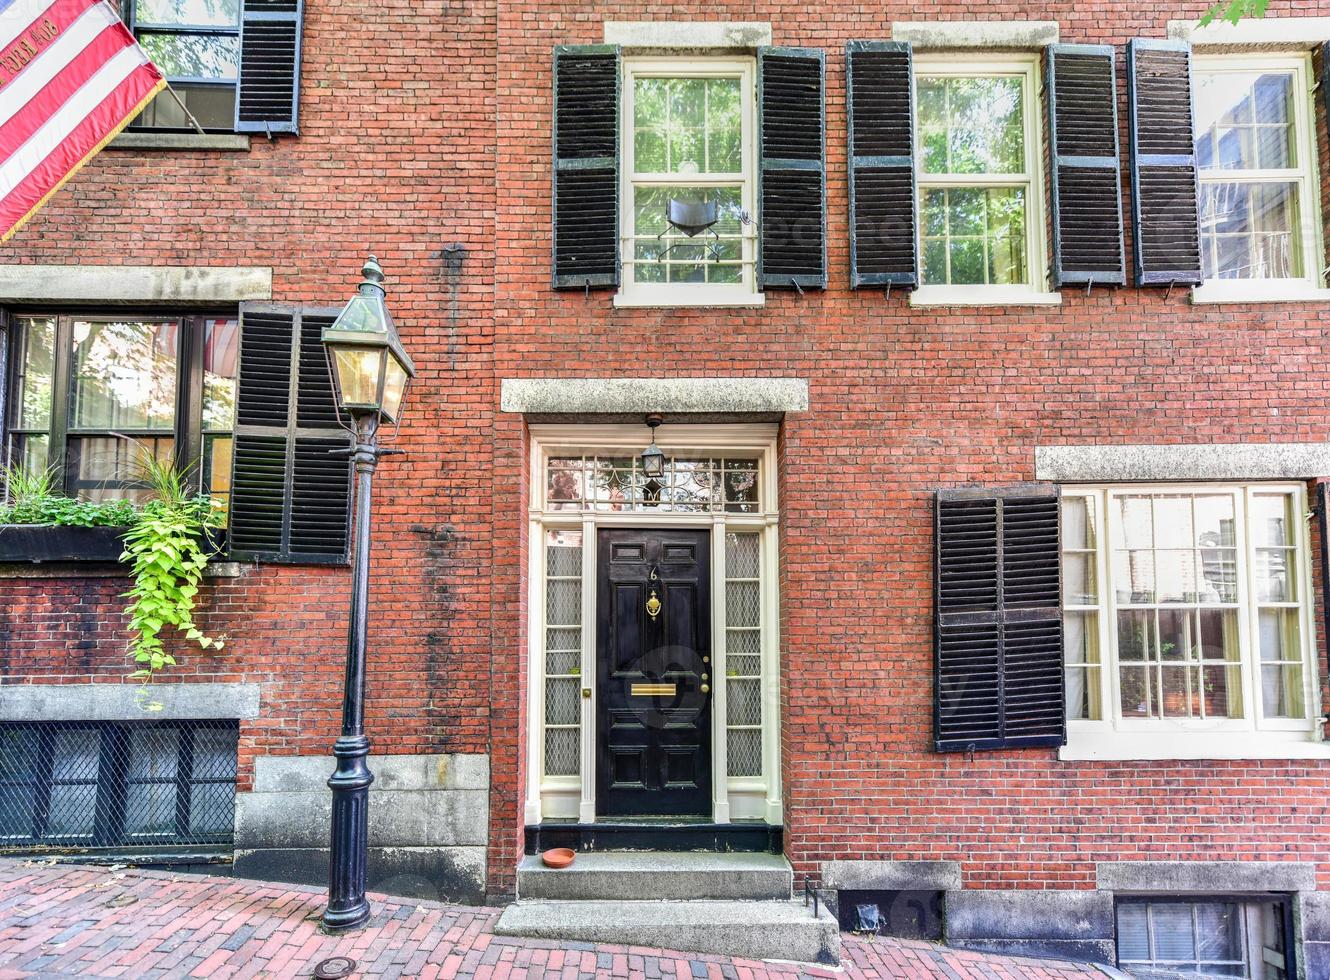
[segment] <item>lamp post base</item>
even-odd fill
[[[322,915],[322,925],[326,931],[335,932],[353,929],[363,925],[370,915],[370,905],[365,897],[368,811],[368,789],[375,779],[366,762],[370,746],[369,739],[363,735],[341,735],[334,745],[334,753],[338,761],[337,769],[327,782],[333,794],[328,905]]]

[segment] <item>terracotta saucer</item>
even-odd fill
[[[554,848],[545,851],[542,855],[542,861],[548,867],[554,869],[563,869],[572,864],[576,854],[571,848]]]

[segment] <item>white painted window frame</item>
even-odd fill
[[[713,677],[726,679],[725,531],[730,528],[761,533],[762,777],[728,776],[726,683],[715,683],[712,694],[712,817],[716,824],[755,818],[773,826],[782,824],[780,743],[779,522],[777,482],[777,423],[699,425],[665,424],[656,430],[656,442],[665,453],[735,454],[760,460],[760,513],[684,513],[553,511],[545,508],[546,462],[551,456],[598,452],[632,456],[639,454],[651,436],[641,424],[536,424],[529,427],[527,716],[525,822],[534,825],[546,818],[574,819],[587,824],[596,820],[596,547],[597,531],[604,527],[694,528],[711,531],[712,639]],[[580,528],[583,532],[581,754],[579,776],[544,777],[545,531],[557,527]]]
[[[974,57],[953,52],[943,55],[916,54],[913,81],[917,105],[917,87],[920,77],[969,77],[1004,76],[1020,78],[1022,86],[1024,139],[1026,166],[1022,174],[988,175],[980,179],[966,175],[924,173],[921,166],[917,177],[916,204],[919,216],[916,244],[922,271],[924,230],[923,197],[927,188],[1012,186],[1027,189],[1025,222],[1026,238],[1027,283],[1019,285],[953,284],[923,285],[909,293],[911,306],[955,305],[968,306],[1060,305],[1061,292],[1047,290],[1049,279],[1042,132],[1039,73],[1040,53],[1023,52],[1002,56],[988,52]],[[914,144],[917,159],[923,159],[917,114]]]
[[[620,140],[622,162],[620,179],[621,285],[613,300],[616,307],[715,307],[764,305],[764,296],[757,288],[757,238],[755,224],[741,226],[741,252],[743,279],[742,284],[696,283],[636,283],[635,278],[635,223],[634,190],[635,186],[686,184],[726,186],[741,184],[741,208],[756,218],[756,59],[749,57],[699,57],[685,58],[625,57],[622,61]],[[634,104],[634,80],[638,77],[692,78],[733,77],[740,78],[742,171],[737,174],[690,175],[678,174],[640,174],[635,173]]]
[[[1063,605],[1064,610],[1096,612],[1101,671],[1099,720],[1067,719],[1068,743],[1059,751],[1061,759],[1247,759],[1330,758],[1330,744],[1322,741],[1321,709],[1313,614],[1307,492],[1304,484],[1283,482],[1197,484],[1110,484],[1063,486],[1062,498],[1086,498],[1096,531],[1097,605]],[[1121,718],[1116,626],[1117,613],[1110,557],[1114,520],[1110,503],[1115,496],[1144,493],[1230,493],[1234,495],[1239,561],[1238,607],[1244,718],[1206,721],[1182,719],[1127,719]],[[1299,635],[1303,665],[1305,719],[1267,719],[1262,716],[1259,659],[1259,623],[1253,613],[1257,606],[1254,594],[1255,547],[1247,526],[1252,495],[1273,492],[1293,495],[1296,531],[1294,568],[1299,599]]]
[[[1245,73],[1255,71],[1286,72],[1293,73],[1293,99],[1294,149],[1298,166],[1288,169],[1227,171],[1220,169],[1198,171],[1198,185],[1231,182],[1236,174],[1242,183],[1291,182],[1298,183],[1298,246],[1303,257],[1304,271],[1301,277],[1256,279],[1210,279],[1192,290],[1193,304],[1240,302],[1330,301],[1330,289],[1325,288],[1325,264],[1320,209],[1320,187],[1315,124],[1314,87],[1310,52],[1257,54],[1209,54],[1193,56],[1193,74]]]

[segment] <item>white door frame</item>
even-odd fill
[[[534,825],[547,816],[593,823],[596,818],[596,540],[599,527],[686,528],[711,530],[712,642],[715,683],[712,695],[712,816],[715,823],[729,823],[733,819],[760,819],[773,826],[782,824],[780,749],[778,562],[779,533],[776,468],[777,423],[689,425],[675,422],[656,429],[656,442],[667,454],[740,455],[759,460],[761,510],[755,513],[682,513],[551,510],[546,507],[546,460],[551,456],[597,453],[636,457],[651,438],[643,424],[536,424],[530,426],[528,534],[527,761],[524,819]],[[546,777],[544,773],[545,711],[545,532],[560,528],[582,532],[580,775]],[[727,742],[726,663],[726,530],[760,533],[761,558],[762,776],[729,777]]]

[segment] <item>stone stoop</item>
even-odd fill
[[[815,919],[812,908],[792,898],[793,871],[784,856],[758,853],[595,852],[579,854],[572,867],[558,871],[545,868],[538,856],[526,856],[518,867],[518,901],[503,912],[495,928],[497,934],[536,938],[624,944],[759,959],[774,959],[827,964],[839,963],[840,935],[835,917],[823,907]]]

